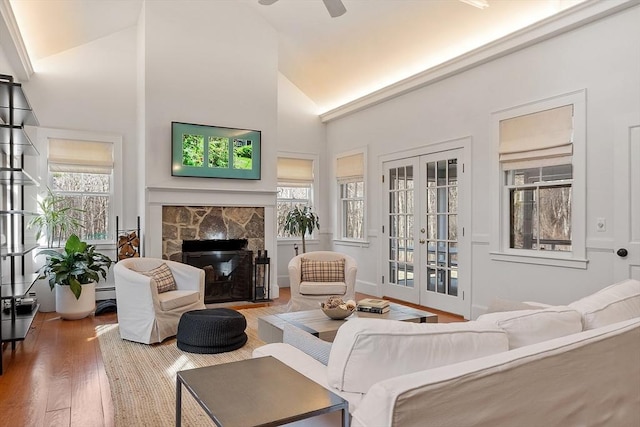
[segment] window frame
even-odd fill
[[[309,187],[309,193],[308,204],[313,210],[313,198],[314,192],[313,187],[313,183],[308,182],[304,183],[299,182],[295,183],[282,181],[277,183],[277,190],[281,187],[294,188],[298,188]],[[281,236],[277,233],[279,228],[277,225],[276,230],[278,240],[287,241],[301,240],[299,236]],[[292,202],[298,200],[303,200],[301,199],[284,199],[280,198],[276,196],[276,221],[279,221],[278,214],[278,205],[284,200],[288,202]],[[310,237],[310,240],[317,238],[315,235],[316,231],[314,231]]]
[[[53,175],[49,173],[49,166],[48,162],[49,154],[49,139],[65,139],[111,143],[113,147],[114,166],[110,178],[110,203],[108,227],[108,233],[106,239],[102,240],[87,240],[87,243],[95,245],[98,248],[107,249],[116,247],[116,217],[122,218],[123,183],[122,174],[123,170],[122,163],[122,138],[120,135],[88,131],[80,131],[65,129],[38,128],[38,135],[39,147],[41,154],[39,158],[39,173],[41,180],[52,188]]]
[[[366,241],[366,186],[364,176],[355,177],[344,179],[337,179],[338,207],[337,205],[338,215],[339,240],[343,241],[358,242]],[[346,214],[345,203],[349,201],[359,201],[361,200],[363,204],[362,215],[363,230],[362,231],[362,238],[358,238],[346,236]],[[353,183],[357,183],[362,181],[363,189],[362,197],[356,197],[350,198],[342,196],[342,186],[348,184]]]
[[[493,173],[494,211],[492,226],[492,237],[490,243],[490,256],[492,260],[530,264],[586,269],[588,262],[586,258],[586,90],[582,90],[495,112],[492,116],[493,140],[493,170],[497,172]],[[571,217],[572,251],[550,251],[510,248],[510,189],[506,181],[506,170],[499,161],[500,121],[563,106],[573,104],[573,147],[572,162],[573,172],[571,185],[572,191]],[[531,167],[536,167],[533,161]]]
[[[336,203],[335,210],[336,219],[334,227],[334,237],[333,242],[338,245],[367,247],[369,244],[369,232],[367,228],[368,222],[368,205],[367,201],[368,191],[368,182],[367,178],[368,164],[368,146],[358,148],[336,154],[333,160],[333,174],[335,182],[334,186]],[[345,237],[345,214],[341,194],[341,183],[354,182],[359,180],[363,181],[363,235],[362,239],[356,239]],[[355,155],[361,154],[363,159],[363,175],[345,178],[338,178],[336,170],[338,159]]]
[[[310,206],[319,217],[322,222],[322,217],[316,209],[318,205],[318,193],[319,183],[318,170],[319,160],[318,155],[306,153],[286,152],[277,152],[277,158],[286,158],[306,160],[312,161],[313,181],[305,181],[277,180],[276,188],[281,187],[300,187],[307,183],[310,187]],[[276,239],[277,243],[293,245],[302,239],[299,236],[293,237],[282,237],[278,235],[278,207],[279,199],[276,191],[276,207],[275,211],[276,227]],[[311,236],[305,238],[306,243],[318,242],[318,230],[314,230]],[[277,178],[277,170],[276,175]]]

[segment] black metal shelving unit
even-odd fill
[[[25,312],[19,311],[17,303],[27,296],[38,275],[26,273],[24,257],[38,246],[25,244],[26,217],[35,213],[25,210],[24,186],[39,185],[24,169],[24,156],[36,156],[40,154],[25,130],[24,125],[38,126],[38,122],[22,89],[21,84],[15,82],[12,76],[0,75],[0,186],[3,195],[0,207],[0,231],[7,241],[0,244],[0,300],[2,307],[0,311],[0,341],[2,345],[0,350],[4,350],[5,343],[11,343],[11,349],[15,350],[16,342],[24,340],[28,332],[39,307],[29,309]],[[2,357],[0,357],[0,376],[3,372]]]

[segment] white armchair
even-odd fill
[[[329,251],[317,251],[298,255],[291,259],[288,266],[290,282],[290,290],[291,296],[288,305],[288,311],[299,311],[319,308],[319,303],[324,301],[331,295],[339,296],[344,300],[355,299],[355,285],[357,266],[355,259],[345,254]],[[334,271],[324,276],[330,280],[324,281],[311,281],[304,274],[302,265],[303,259],[314,262],[311,268],[316,270],[325,268],[322,264],[328,261],[337,261],[344,260],[343,281],[336,281],[332,278]],[[328,270],[336,267],[326,263]]]
[[[114,268],[116,299],[120,334],[123,339],[149,344],[160,342],[169,337],[176,335],[178,325],[181,315],[185,312],[193,310],[204,309],[204,292],[205,274],[203,270],[183,263],[153,258],[130,258],[118,262]],[[164,263],[169,267],[177,285],[177,289],[159,293],[155,279],[140,273],[149,271],[162,265]]]

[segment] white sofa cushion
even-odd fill
[[[301,282],[299,287],[300,291],[300,294],[307,295],[343,295],[346,293],[347,287],[344,282]]]
[[[331,350],[327,370],[328,384],[340,391],[366,393],[370,386],[384,379],[497,353],[508,350],[508,339],[504,331],[491,324],[475,322],[440,324],[421,324],[381,319],[351,319],[339,328]]]
[[[582,331],[582,319],[581,313],[574,309],[564,306],[535,310],[523,310],[491,313],[482,315],[477,318],[477,322],[484,322],[493,324],[505,330],[509,339],[509,348],[512,349],[580,332]]]
[[[588,330],[597,328],[621,321],[631,319],[636,317],[640,317],[640,281],[632,279],[628,279],[609,286],[597,292],[572,303],[568,305],[582,313],[584,330]]]
[[[163,311],[169,311],[191,304],[197,303],[200,298],[200,294],[198,291],[184,290],[175,290],[157,294],[160,306]]]

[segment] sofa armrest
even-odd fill
[[[175,279],[178,290],[188,290],[199,291],[204,299],[205,272],[201,269],[187,264],[166,260],[165,262],[170,269]]]
[[[159,305],[158,299],[157,287],[155,281],[149,277],[129,269],[121,262],[115,264],[114,269],[115,290],[118,309],[122,316],[126,316],[126,313],[136,313],[136,316],[147,316],[151,315],[155,312],[154,307]]]
[[[321,363],[326,366],[328,362],[332,344],[322,340],[317,337],[290,324],[285,324],[283,328],[283,342],[291,345],[317,360]]]

